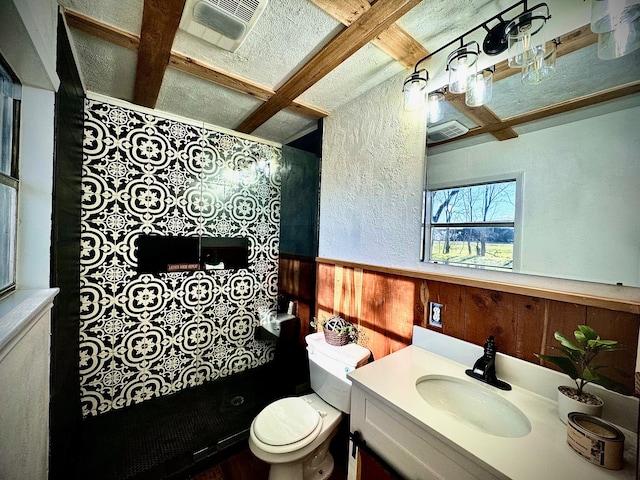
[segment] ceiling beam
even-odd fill
[[[184,7],[185,0],[145,0],[144,4],[137,65],[133,99],[134,103],[151,108],[155,107],[166,69],[169,63],[171,49]]]
[[[453,139],[440,142],[436,145],[440,145],[487,133],[491,133],[501,128],[508,127],[512,127],[564,113],[567,113],[578,109],[588,107],[627,96],[640,93],[640,80],[570,100],[504,119],[501,124],[483,126],[474,128],[464,135]]]
[[[254,97],[267,102],[276,92],[249,80],[223,71],[207,65],[184,55],[175,52],[171,54],[170,62],[170,66],[176,69],[208,81]],[[291,111],[316,119],[324,118],[329,115],[327,111],[309,105],[302,102],[294,102],[286,108]]]
[[[591,31],[589,23],[585,25],[559,37],[560,42],[557,48],[556,55],[558,58],[586,47],[597,42],[598,36]],[[494,83],[513,75],[518,74],[522,71],[516,68],[510,68],[506,59],[495,65]]]
[[[275,94],[275,91],[244,78],[215,68],[179,53],[172,51],[169,58],[169,66],[173,68],[224,87],[246,94],[265,101]],[[69,26],[111,43],[137,52],[140,41],[138,36],[101,22],[69,9],[65,9],[64,14]],[[287,109],[316,119],[327,117],[328,111],[299,102],[294,101]]]
[[[503,120],[492,111],[485,106],[479,107],[470,107],[461,101],[461,96],[446,93],[446,100],[452,103],[459,111],[472,120],[481,127],[488,128],[484,133],[489,133],[499,140],[505,140],[515,138],[518,136],[511,126],[506,125]],[[589,23],[566,34],[559,37],[560,43],[557,48],[557,58],[568,54],[597,42],[597,35],[591,32]],[[507,60],[497,63],[493,81],[496,82],[521,72],[521,69],[509,68]],[[472,129],[466,134],[455,139],[460,141],[476,129]]]
[[[407,68],[413,68],[418,61],[430,53],[416,40],[396,23],[392,23],[388,28],[371,41],[371,42]],[[346,0],[339,2],[332,0],[311,0],[314,4],[343,24],[349,26],[372,7],[368,0]]]
[[[244,133],[252,133],[257,128],[284,108],[288,107],[292,101],[306,91],[388,27],[421,1],[419,0],[377,0],[370,8],[348,27],[338,34],[303,66],[288,79],[276,93],[235,129]]]
[[[492,110],[485,106],[473,107],[467,106],[464,100],[464,95],[451,94],[447,92],[444,99],[453,104],[455,108],[480,126],[496,125],[498,128],[489,132],[497,139],[501,141],[519,137],[518,134],[512,128],[503,126],[502,119],[495,114]]]

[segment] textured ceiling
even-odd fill
[[[310,0],[270,0],[262,16],[241,46],[233,54],[180,30],[176,32],[171,50],[205,65],[248,80],[276,92],[299,69],[346,27]],[[261,100],[170,67],[165,70],[155,108],[233,130],[263,104]],[[408,74],[411,70],[370,42],[301,94],[296,100],[329,113],[395,75],[399,78],[398,95],[401,95],[401,73]],[[429,51],[435,50],[516,2],[512,0],[424,0],[399,19],[397,24]],[[87,90],[133,102],[138,52],[72,27],[71,32],[79,59],[80,68]],[[582,57],[559,59],[557,83],[536,87],[541,94],[523,94],[518,75],[505,79],[505,94],[496,93],[494,103],[488,106],[500,116],[507,116],[524,109],[575,94],[573,83],[565,80],[596,54],[592,52],[584,52]],[[144,0],[58,0],[67,9],[136,36],[141,36]],[[255,130],[253,135],[277,142],[286,142],[315,127],[317,120],[297,112],[282,110]],[[591,2],[549,0],[552,17],[545,29],[552,35],[560,35],[588,23]],[[430,70],[433,89],[447,82],[442,66],[449,52],[445,50],[422,65]],[[606,86],[609,78],[607,61],[586,76]],[[456,118],[469,127],[476,124],[451,107],[447,119]],[[482,55],[481,65],[489,65],[504,59],[504,55],[493,57]],[[636,56],[635,69],[626,76],[637,81],[640,62]],[[580,78],[586,84],[584,70]]]

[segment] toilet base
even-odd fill
[[[322,459],[317,455],[303,462],[287,464],[271,464],[269,472],[268,480],[327,480],[333,472],[334,468],[334,461],[333,456],[329,452],[325,450],[325,454]]]

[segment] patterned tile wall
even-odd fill
[[[254,340],[254,331],[264,313],[276,308],[280,202],[279,148],[94,100],[85,101],[85,115],[82,194],[80,372],[83,416],[97,415],[263,364],[273,358],[273,344]],[[136,273],[136,238],[142,233],[164,235],[242,237],[249,238],[249,269],[208,272],[181,272],[153,275]]]

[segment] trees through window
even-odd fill
[[[429,230],[425,239],[427,243],[428,261],[435,263],[465,265],[485,268],[506,269],[513,270],[516,210],[516,179],[507,179],[493,182],[433,189],[427,190],[426,224]]]

